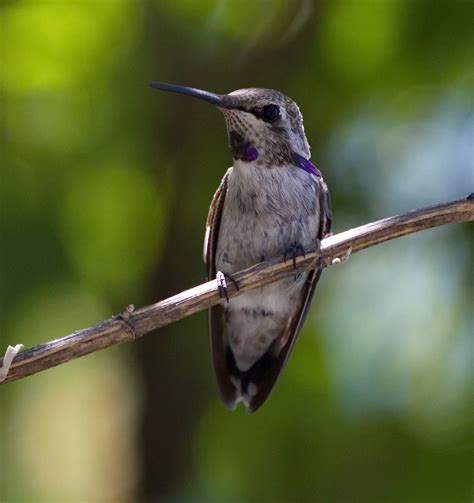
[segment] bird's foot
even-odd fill
[[[285,250],[284,255],[284,262],[286,263],[289,257],[290,258],[291,258],[293,262],[293,268],[296,269],[296,256],[301,255],[305,258],[305,254],[304,249],[301,243],[297,243],[295,242],[289,247]],[[299,273],[293,276],[296,282],[301,276],[301,273]]]
[[[226,279],[230,280],[234,285],[237,291],[239,291],[239,287],[235,279],[230,275],[221,271],[217,271],[216,278],[219,295],[221,298],[225,298],[228,304],[229,300],[227,283]]]

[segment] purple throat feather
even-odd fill
[[[296,153],[293,153],[293,160],[296,166],[300,168],[309,173],[313,174],[319,178],[321,178],[321,173],[317,167],[308,159],[306,159],[302,156]]]
[[[295,166],[299,168],[320,178],[321,177],[321,173],[317,167],[308,159],[306,159],[302,156],[294,152],[292,155]],[[259,155],[257,149],[250,144],[246,144],[243,156],[243,160],[247,162],[255,161]]]
[[[244,153],[243,160],[249,162],[253,161],[257,159],[259,154],[256,148],[250,145],[246,145]]]

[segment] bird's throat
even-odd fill
[[[237,160],[241,160],[247,162],[255,161],[258,157],[258,152],[256,148],[247,140],[239,133],[235,131],[229,131],[229,146],[231,150],[233,157]]]

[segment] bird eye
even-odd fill
[[[262,112],[263,119],[267,122],[275,122],[276,120],[280,119],[281,116],[280,109],[277,105],[273,104],[271,104],[263,107]]]

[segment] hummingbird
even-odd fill
[[[241,400],[251,414],[266,401],[290,355],[309,308],[322,268],[298,274],[242,294],[228,301],[226,278],[234,281],[232,274],[263,261],[279,258],[295,257],[309,246],[317,247],[322,239],[330,234],[332,217],[328,190],[320,171],[310,160],[310,148],[304,130],[302,114],[294,101],[276,90],[260,88],[245,88],[221,95],[190,87],[153,81],[149,85],[155,89],[185,94],[215,105],[224,115],[233,165],[226,172],[212,200],[206,223],[204,254],[208,280],[216,279],[228,302],[209,308],[209,340],[217,386],[224,403],[232,410]]]

